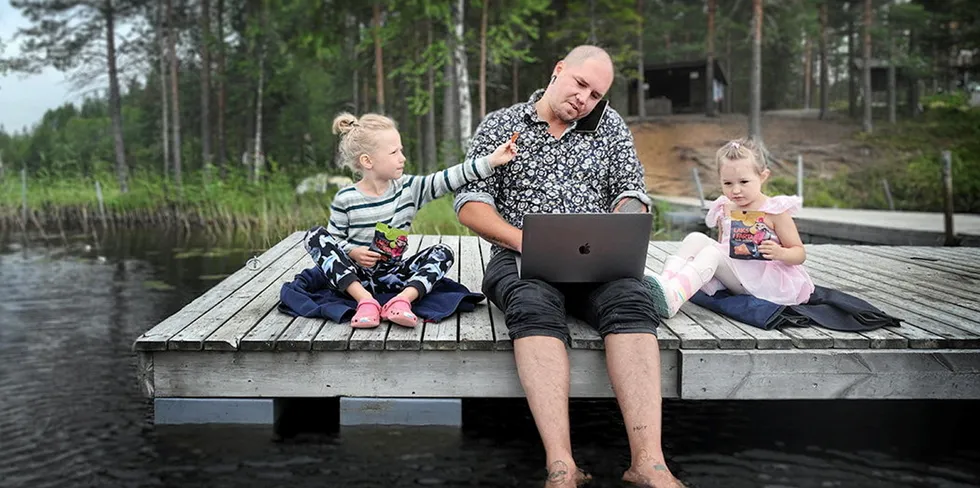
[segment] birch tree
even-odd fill
[[[464,26],[465,20],[465,0],[457,0],[453,12],[453,30],[456,41],[454,51],[454,59],[458,92],[460,145],[464,153],[468,147],[468,141],[472,134],[472,108],[469,84],[469,76],[467,64]]]
[[[750,137],[761,138],[761,67],[762,63],[761,54],[761,45],[763,21],[763,0],[753,0],[752,33],[752,57],[750,73],[750,100],[749,123],[749,133]]]

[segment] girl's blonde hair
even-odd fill
[[[720,148],[716,153],[715,162],[719,172],[723,163],[729,161],[746,159],[751,158],[754,162],[755,169],[759,175],[768,169],[768,152],[761,140],[749,137],[750,138],[742,138],[730,141]]]
[[[397,130],[395,121],[386,116],[374,113],[367,113],[358,118],[352,114],[345,112],[335,117],[332,128],[333,133],[340,135],[338,162],[340,166],[346,167],[357,173],[362,173],[363,169],[359,162],[360,155],[372,153],[377,148],[377,133],[386,130]]]

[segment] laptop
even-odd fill
[[[599,283],[630,277],[639,279],[643,277],[653,218],[651,213],[542,214],[537,213],[525,215],[523,223],[522,253],[517,262],[519,276],[523,279],[537,278],[552,283]]]

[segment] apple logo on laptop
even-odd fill
[[[579,247],[579,253],[585,255],[589,254],[591,252],[589,243],[586,242],[585,244]]]

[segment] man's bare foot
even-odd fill
[[[623,481],[637,485],[643,488],[685,488],[685,485],[673,476],[667,469],[665,465],[655,465],[662,466],[662,471],[657,471],[654,475],[642,474],[633,468],[626,471],[623,476]]]
[[[627,482],[638,485],[644,488],[685,488],[685,485],[673,476],[663,460],[655,457],[651,456],[647,450],[642,449],[636,458],[634,463],[624,474],[622,479]]]
[[[592,480],[592,476],[584,471],[563,461],[559,461],[552,462],[548,469],[548,476],[545,483],[545,488],[576,488],[589,482]]]

